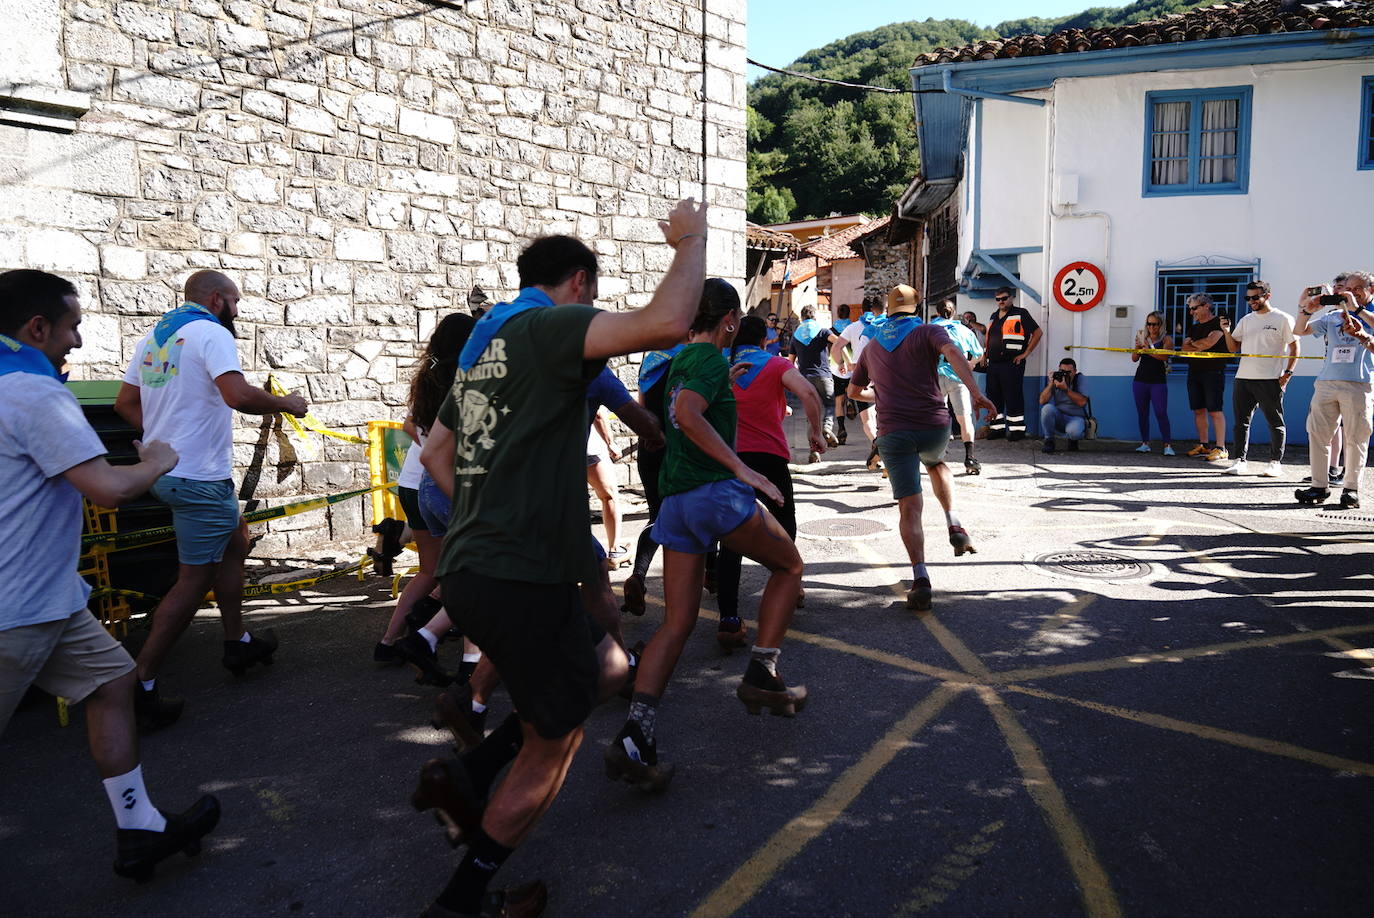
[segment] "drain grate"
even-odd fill
[[[1038,556],[1031,562],[1050,573],[1078,577],[1084,577],[1109,581],[1141,578],[1149,575],[1151,570],[1149,565],[1126,556],[1097,551],[1061,551]]]
[[[878,521],[861,517],[837,517],[806,521],[798,525],[798,533],[813,538],[836,539],[863,539],[888,530],[886,525]]]

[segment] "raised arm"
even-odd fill
[[[640,449],[650,452],[655,452],[663,448],[664,443],[662,431],[656,417],[636,400],[631,399],[613,410],[617,417],[631,429],[640,439]]]
[[[689,198],[680,202],[659,225],[667,242],[674,250],[673,261],[648,305],[642,309],[624,313],[602,312],[594,317],[585,334],[583,355],[588,361],[653,349],[671,347],[685,336],[698,307],[705,278],[707,218],[707,207]]]
[[[968,390],[972,398],[975,419],[979,407],[986,409],[988,420],[997,416],[996,406],[981,392],[973,372],[972,366],[955,342],[951,341],[940,348],[941,352],[957,376]]]
[[[226,372],[215,378],[215,383],[225,403],[231,408],[241,413],[253,415],[266,415],[278,413],[288,413],[301,418],[307,413],[308,407],[306,400],[298,394],[292,393],[285,396],[276,396],[267,391],[249,384],[241,372]]]

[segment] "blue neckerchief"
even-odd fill
[[[750,365],[750,369],[743,374],[735,383],[742,389],[747,389],[757,377],[759,373],[774,356],[762,348],[746,345],[735,349],[733,356],[727,351],[722,351],[732,366],[742,362]]]
[[[669,349],[653,351],[646,354],[641,364],[639,379],[639,386],[641,393],[649,390],[661,380],[667,372],[672,359],[685,345],[679,344]]]
[[[923,324],[922,320],[913,314],[900,314],[888,318],[881,323],[875,322],[869,325],[864,331],[864,336],[869,338],[883,346],[886,351],[893,352],[913,330]]]
[[[154,344],[159,348],[163,347],[171,336],[183,326],[193,321],[206,320],[219,321],[217,317],[204,307],[195,303],[187,302],[165,314],[158,322],[153,331]]]
[[[58,379],[59,374],[50,361],[41,351],[7,336],[0,334],[0,376],[18,372],[40,375]]]
[[[818,333],[820,329],[820,324],[814,319],[806,319],[801,322],[793,334],[794,339],[800,342],[803,346],[809,345]]]
[[[535,287],[528,287],[520,290],[515,300],[508,303],[499,303],[487,311],[475,324],[459,356],[458,363],[461,370],[466,372],[476,364],[492,340],[507,320],[530,309],[555,306],[554,302],[547,294]]]
[[[862,313],[860,320],[864,326],[872,324],[875,320],[874,314],[868,311]]]
[[[837,333],[841,333],[851,324],[851,320],[847,319],[837,319],[832,322],[832,329]]]

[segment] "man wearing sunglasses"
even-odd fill
[[[1286,443],[1283,407],[1283,395],[1298,359],[1298,345],[1293,332],[1294,320],[1292,316],[1270,306],[1271,286],[1259,279],[1247,283],[1245,299],[1251,311],[1240,319],[1233,331],[1223,322],[1222,328],[1227,348],[1234,354],[1244,349],[1248,355],[1241,357],[1233,387],[1233,409],[1235,421],[1233,463],[1225,472],[1234,475],[1248,474],[1249,424],[1257,406],[1263,411],[1270,431],[1270,461],[1259,474],[1266,477],[1282,477],[1281,463]]]
[[[1001,287],[994,293],[998,308],[991,317],[987,327],[986,349],[981,368],[987,371],[987,395],[999,411],[989,423],[988,439],[998,439],[1004,436],[1010,441],[1022,440],[1025,436],[1024,401],[1023,385],[1026,359],[1039,343],[1043,332],[1028,310],[1014,305],[1014,290],[1010,287]],[[1006,417],[1004,429],[993,427],[999,417]]]
[[[1185,357],[1188,367],[1187,390],[1198,433],[1199,444],[1185,454],[1211,461],[1227,460],[1223,406],[1225,383],[1225,361],[1212,357]],[[1181,348],[1184,354],[1205,352],[1230,353],[1224,338],[1223,319],[1213,314],[1213,300],[1206,294],[1199,293],[1188,297],[1187,306],[1191,322]],[[1213,439],[1207,439],[1209,417],[1214,435]]]

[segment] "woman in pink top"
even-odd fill
[[[742,462],[768,479],[784,497],[782,506],[774,503],[758,490],[755,495],[795,540],[796,518],[789,467],[790,451],[783,427],[786,405],[784,390],[793,392],[802,402],[808,421],[810,449],[823,454],[826,446],[822,430],[823,407],[814,386],[787,359],[771,355],[762,348],[768,326],[756,316],[743,317],[729,359],[736,372],[733,388],[737,411],[735,450]],[[738,603],[741,557],[722,546],[716,562],[718,611],[721,615],[717,638],[722,647],[729,649],[747,644],[746,632],[738,614]]]

